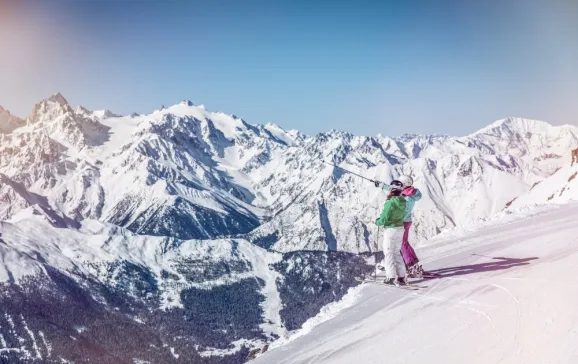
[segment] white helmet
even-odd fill
[[[398,178],[398,179],[404,186],[405,187],[412,186],[413,184],[413,180],[410,176],[404,175]]]

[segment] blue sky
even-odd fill
[[[215,111],[234,113],[252,123],[276,122],[286,129],[298,129],[309,134],[336,128],[361,135],[417,133],[467,134],[497,119],[512,116],[540,119],[555,124],[578,123],[578,0],[397,1],[218,1],[66,1],[0,0],[0,49],[4,50],[0,62],[0,105],[20,115],[27,115],[36,101],[58,91],[63,93],[73,105],[81,104],[92,109],[107,108],[119,113],[146,112],[187,99]]]

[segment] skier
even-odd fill
[[[424,273],[417,256],[409,241],[409,233],[412,223],[412,211],[416,201],[420,200],[422,196],[421,192],[416,188],[413,187],[413,180],[410,176],[404,175],[398,179],[404,185],[401,194],[406,200],[406,208],[403,221],[404,230],[403,241],[401,251],[409,278],[422,278]],[[376,187],[382,187],[386,191],[390,190],[391,185],[376,182]]]
[[[389,193],[382,212],[380,216],[376,221],[376,225],[385,228],[383,243],[384,260],[382,264],[385,270],[386,276],[384,283],[395,285],[406,285],[406,271],[401,252],[401,248],[403,241],[403,236],[404,232],[403,223],[406,210],[406,200],[400,195],[403,189],[403,185],[400,181],[394,180],[388,186]]]

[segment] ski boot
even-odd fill
[[[384,284],[389,285],[399,286],[400,285],[397,279],[395,278],[387,278],[384,280]]]
[[[422,266],[418,264],[414,264],[413,266],[409,267],[407,276],[410,278],[423,278],[423,274],[424,274]]]

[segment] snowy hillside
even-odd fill
[[[551,176],[538,183],[526,194],[519,197],[512,202],[509,208],[514,210],[526,207],[554,203],[559,204],[578,200],[578,162],[573,165],[569,164],[561,168]]]
[[[135,235],[125,229],[88,219],[77,229],[56,229],[45,217],[29,209],[18,214],[12,222],[0,222],[0,357],[15,362],[47,363],[69,361],[108,363],[243,363],[253,350],[262,350],[267,343],[284,338],[329,303],[341,299],[348,289],[357,284],[354,277],[360,277],[370,269],[362,258],[346,253],[292,253],[284,255],[267,251],[246,241],[229,239],[205,241]]]
[[[578,290],[573,274],[578,263],[578,227],[576,220],[578,205],[574,204],[524,217],[510,218],[508,223],[499,220],[475,227],[475,231],[463,235],[459,233],[449,234],[420,249],[426,267],[442,274],[442,278],[418,283],[426,287],[416,291],[408,291],[371,283],[352,289],[346,297],[347,305],[326,310],[288,341],[273,344],[271,350],[251,362],[255,364],[283,363],[288,364],[315,363],[321,364],[378,363],[437,363],[460,364],[512,363],[539,364],[546,363],[569,364],[578,362],[578,310]]]

